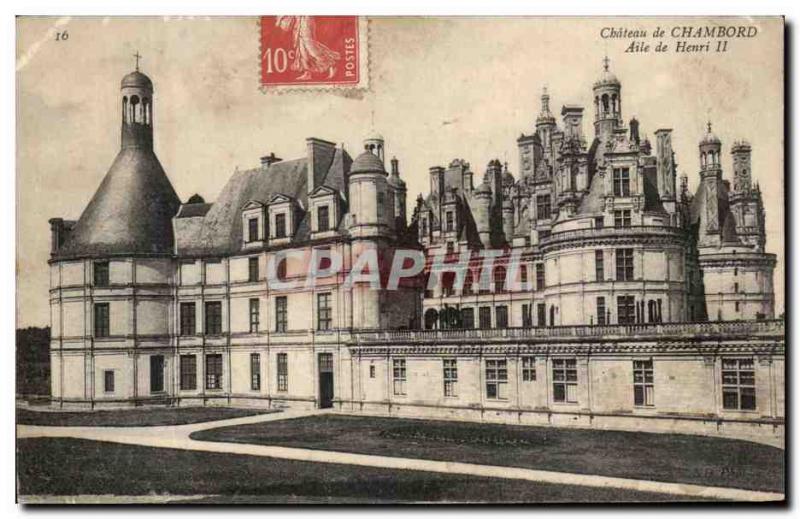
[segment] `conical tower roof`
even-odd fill
[[[171,219],[179,209],[180,201],[156,156],[150,148],[132,147],[120,151],[97,191],[73,228],[64,246],[58,251],[57,256],[77,257],[82,256],[170,254],[173,250],[174,239]]]

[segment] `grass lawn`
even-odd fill
[[[438,502],[537,502],[658,501],[682,499],[671,496],[639,492],[443,474],[284,460],[251,456],[164,449],[62,438],[20,439],[17,444],[17,464],[18,494],[23,495],[150,495],[208,495],[199,502],[244,503],[356,503],[433,501]]]
[[[567,472],[783,492],[785,450],[744,441],[684,435],[573,429],[338,415],[322,415],[265,423],[218,428],[192,433],[192,439],[203,440],[274,445],[381,455],[531,468]]]
[[[136,426],[180,425],[235,418],[267,413],[275,411],[256,409],[244,409],[217,407],[187,407],[183,408],[169,407],[153,407],[114,410],[62,412],[51,411],[40,412],[27,409],[17,408],[16,413],[17,424],[24,425],[63,426],[115,426],[119,427]]]

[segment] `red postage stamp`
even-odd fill
[[[263,16],[260,20],[261,53],[260,57],[261,85],[262,89],[301,88],[365,88],[368,76],[367,69],[366,20],[356,16]]]

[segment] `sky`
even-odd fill
[[[753,179],[761,185],[767,209],[767,250],[779,256],[775,273],[776,315],[784,310],[783,28],[780,19],[512,18],[371,18],[369,26],[369,90],[358,92],[320,92],[262,93],[258,88],[258,18],[17,18],[17,321],[19,327],[48,325],[50,218],[77,219],[99,185],[120,147],[119,80],[134,68],[134,52],[142,54],[141,68],[154,82],[154,148],[179,197],[184,201],[195,192],[212,202],[236,169],[254,167],[270,151],[287,160],[305,155],[305,138],[317,137],[343,144],[354,157],[361,148],[361,140],[374,130],[385,136],[387,157],[396,156],[409,191],[409,210],[419,192],[428,192],[428,169],[463,157],[480,180],[490,159],[508,161],[512,175],[518,173],[517,136],[532,132],[544,85],[549,89],[551,110],[558,116],[562,103],[585,106],[584,135],[592,135],[592,84],[600,74],[605,53],[622,84],[622,117],[639,119],[641,132],[652,138],[658,128],[672,128],[679,173],[688,175],[691,191],[699,181],[698,145],[709,119],[723,143],[723,176],[732,180],[730,145],[741,138],[751,142]],[[602,39],[603,27],[639,29],[716,25],[756,25],[757,37],[731,40],[726,53],[625,53],[629,39]],[[55,34],[65,31],[69,38],[57,40]]]

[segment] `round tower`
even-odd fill
[[[721,164],[720,160],[721,142],[719,138],[713,133],[710,120],[707,124],[707,132],[699,143],[699,152],[701,173],[701,177],[705,178],[706,176],[713,175],[717,176],[721,175]]]
[[[595,134],[602,141],[607,141],[612,135],[615,129],[619,127],[622,121],[621,98],[621,85],[618,79],[609,69],[610,59],[606,56],[603,61],[603,71],[600,77],[594,84],[593,89],[595,113]]]
[[[364,139],[364,150],[373,154],[379,158],[382,164],[385,164],[384,153],[384,140],[383,136],[378,133],[374,132]]]
[[[382,158],[383,150],[383,140],[373,136],[364,140],[364,151],[353,161],[348,178],[349,201],[351,218],[350,225],[350,232],[352,236],[375,236],[388,233],[394,220],[394,215],[391,208],[394,204],[394,200],[388,200],[391,195],[386,172]]]

